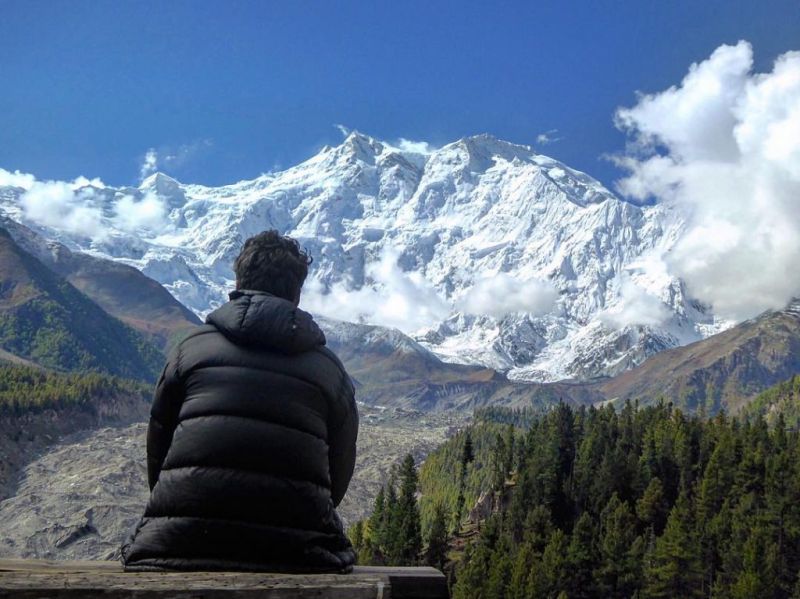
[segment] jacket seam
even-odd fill
[[[238,329],[241,330],[243,329],[244,322],[246,318],[252,304],[252,299],[248,296],[244,296],[247,297],[247,304],[243,311],[238,325]]]
[[[202,418],[227,417],[238,418],[260,422],[272,425],[311,436],[323,442],[328,446],[328,439],[311,432],[306,431],[299,428],[284,424],[278,423],[272,420],[251,415],[232,414],[217,412],[212,414],[203,414],[185,417],[179,417],[179,423],[185,423],[185,422]]]
[[[343,427],[348,417],[349,412],[351,411],[349,403],[346,398],[343,397],[348,375],[340,369],[341,378],[339,388],[337,392],[337,401],[344,405],[345,413],[338,425],[334,425],[334,430],[338,431]]]
[[[250,474],[261,476],[267,476],[277,480],[285,481],[289,484],[308,484],[321,489],[330,493],[330,488],[326,485],[312,480],[295,478],[291,477],[278,475],[259,470],[237,467],[198,465],[188,465],[186,466],[176,466],[163,469],[163,472],[174,471],[194,468],[208,470],[212,470],[216,471],[220,470],[246,472]]]
[[[210,466],[206,464],[186,464],[176,466],[162,467],[159,477],[165,472],[179,470],[196,468],[207,469],[214,469],[231,471],[246,472],[252,474],[265,475],[288,480],[301,480],[273,474],[267,470],[261,470],[253,468],[221,466]],[[307,479],[300,482],[307,482],[326,490],[330,495],[331,491],[331,483],[314,481],[314,480]]]

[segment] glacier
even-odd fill
[[[231,265],[245,239],[270,227],[296,238],[315,258],[300,306],[330,319],[396,327],[445,361],[489,366],[517,380],[542,382],[610,376],[637,365],[654,353],[704,338],[734,324],[715,317],[711,309],[691,297],[682,281],[669,273],[667,256],[686,227],[685,217],[666,204],[640,205],[621,199],[591,177],[528,147],[503,141],[487,134],[468,137],[430,151],[410,151],[353,131],[338,146],[322,148],[315,156],[293,167],[222,187],[180,183],[162,172],[151,175],[137,187],[113,187],[82,179],[48,197],[46,183],[19,176],[23,184],[0,186],[0,213],[71,249],[133,265],[165,286],[175,297],[201,317],[224,302],[235,283]],[[53,201],[59,218],[44,218],[41,204],[33,211],[31,201]],[[43,186],[34,199],[32,186]]]

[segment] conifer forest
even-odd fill
[[[371,517],[352,526],[349,531],[362,563],[398,565],[429,564],[446,570],[454,599],[591,598],[800,598],[800,433],[780,416],[770,425],[759,415],[743,418],[690,416],[664,402],[643,409],[629,402],[623,409],[559,406],[542,415],[494,408],[477,413],[475,422],[429,456],[417,474],[412,457],[407,456],[378,496]]]

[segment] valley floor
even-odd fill
[[[110,427],[76,433],[65,437],[25,467],[14,495],[0,503],[0,556],[57,559],[116,559],[120,544],[139,518],[147,499],[145,449],[146,423],[138,423],[123,427]],[[418,461],[443,442],[464,420],[458,417],[362,407],[356,470],[348,492],[339,510],[346,525],[366,516],[380,487],[387,480],[390,468],[408,453],[413,454]]]

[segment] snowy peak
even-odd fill
[[[167,201],[170,208],[176,208],[184,205],[186,200],[186,196],[180,183],[173,178],[161,172],[156,172],[143,180],[138,189],[144,194],[153,193]]]
[[[500,140],[491,134],[482,134],[463,138],[454,144],[443,149],[454,146],[464,150],[467,154],[474,172],[484,172],[500,159],[510,162],[515,160],[530,162],[536,154],[530,146],[520,145]]]
[[[526,146],[505,142],[487,134],[466,137],[437,149],[406,142],[388,143],[353,130],[337,147],[326,148],[297,166],[219,188],[183,184],[159,172],[145,179],[138,190],[107,188],[94,194],[111,202],[109,216],[101,216],[104,236],[77,235],[65,225],[70,219],[44,221],[24,207],[19,189],[0,187],[0,214],[37,226],[36,230],[71,247],[133,265],[163,284],[177,298],[201,317],[224,301],[233,283],[232,263],[244,239],[271,227],[299,239],[315,258],[304,293],[304,308],[333,319],[395,327],[414,336],[425,348],[450,361],[486,365],[518,378],[541,381],[612,374],[630,367],[661,349],[694,341],[719,330],[720,324],[685,294],[682,284],[667,274],[664,257],[678,237],[683,221],[660,206],[640,207],[618,199],[596,180]],[[124,194],[136,196],[122,203]],[[162,222],[152,222],[163,212]]]
[[[369,164],[374,164],[377,156],[384,152],[384,145],[373,138],[355,131],[349,134],[341,145],[335,151],[354,159],[362,161]]]

